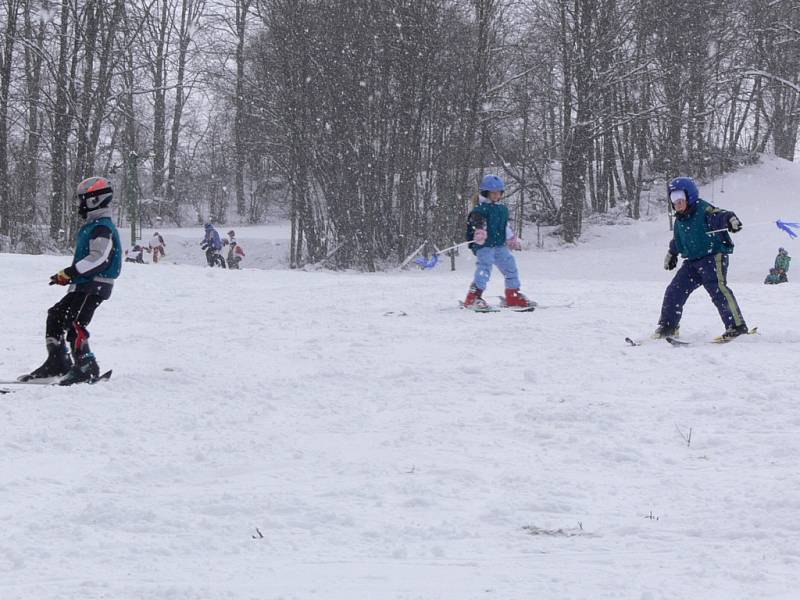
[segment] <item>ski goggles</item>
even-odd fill
[[[674,190],[669,193],[669,198],[672,204],[676,204],[681,201],[687,200],[686,194],[684,190]]]

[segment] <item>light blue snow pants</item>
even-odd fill
[[[488,284],[493,266],[496,265],[505,278],[505,288],[520,289],[520,282],[516,262],[510,250],[505,246],[499,247],[484,247],[477,250],[476,255],[477,260],[474,278],[474,283],[477,288],[481,290],[485,290]]]

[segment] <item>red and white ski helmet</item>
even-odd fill
[[[111,182],[107,178],[94,176],[87,178],[80,182],[76,191],[76,196],[79,202],[78,211],[81,217],[86,218],[89,212],[107,207],[113,199],[113,190]]]

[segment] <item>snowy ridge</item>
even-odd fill
[[[543,304],[575,303],[570,309],[481,315],[457,309],[471,278],[472,257],[462,255],[457,270],[364,274],[250,269],[232,272],[185,264],[127,265],[110,301],[100,307],[89,329],[101,369],[115,369],[108,384],[70,388],[28,387],[0,397],[0,599],[443,599],[707,599],[795,598],[800,562],[800,476],[797,469],[800,422],[795,391],[800,334],[797,285],[761,285],[779,245],[798,255],[796,244],[775,229],[748,226],[748,222],[798,218],[799,167],[773,159],[726,178],[723,193],[702,196],[739,214],[746,228],[737,236],[729,280],[748,322],[763,333],[720,346],[705,344],[679,349],[656,343],[630,348],[623,337],[644,337],[653,329],[669,274],[660,267],[669,237],[665,220],[588,231],[585,242],[570,247],[518,253],[524,292]],[[46,286],[49,275],[66,265],[61,257],[0,255],[4,295],[1,378],[26,372],[42,360],[45,311],[64,291]],[[684,339],[707,340],[723,331],[717,313],[701,289],[689,300],[681,330]],[[487,297],[503,292],[495,272]]]

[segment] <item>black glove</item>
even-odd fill
[[[673,270],[677,265],[678,256],[670,252],[669,250],[665,257],[664,262],[664,270]]]
[[[740,231],[742,228],[742,224],[738,217],[734,214],[728,219],[728,230],[734,233]]]

